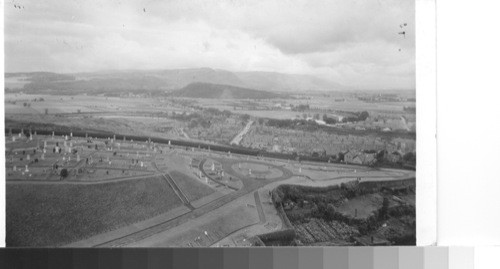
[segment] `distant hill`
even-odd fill
[[[312,76],[287,74],[268,72],[232,72],[225,70],[206,68],[194,68],[190,69],[152,70],[138,70],[108,71],[85,73],[62,74],[43,72],[21,73],[6,73],[5,77],[15,79],[16,77],[26,82],[23,90],[29,92],[46,92],[64,94],[86,93],[90,94],[105,93],[112,93],[116,94],[120,91],[168,91],[177,90],[194,83],[205,83],[231,86],[278,93],[304,93],[312,91],[330,91],[346,89],[342,85]]]
[[[159,70],[135,70],[115,71],[111,71],[88,73],[84,73],[74,74],[84,80],[107,80],[111,79],[116,80],[127,80],[132,82],[134,81],[155,80],[161,82],[163,89],[170,90],[178,89],[184,87],[193,82],[202,82],[218,84],[224,84],[236,86],[244,86],[244,84],[234,73],[224,70],[217,70],[209,68],[196,68],[192,69],[181,69]]]
[[[270,72],[239,72],[235,73],[242,82],[248,87],[258,89],[264,89],[269,91],[292,92],[296,93],[300,92],[315,91],[328,91],[343,90],[347,88],[342,85],[312,76],[306,75],[299,75]]]
[[[239,87],[228,85],[197,82],[196,83],[192,83],[178,90],[174,91],[169,94],[172,96],[179,97],[196,98],[219,99],[261,99],[284,98],[285,96],[281,94],[278,94],[265,91]]]

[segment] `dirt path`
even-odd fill
[[[199,170],[203,173],[203,175],[215,183],[219,186],[224,186],[231,189],[236,191],[240,189],[231,186],[227,184],[225,184],[214,179],[207,173],[206,172],[203,168],[204,164],[206,161],[206,159],[204,159],[200,162],[199,166]]]
[[[175,193],[178,197],[183,203],[185,205],[191,210],[192,210],[196,209],[191,205],[189,201],[184,194],[170,176],[169,174],[162,174],[162,177],[166,180],[168,185],[173,189]]]
[[[155,160],[152,163],[152,165],[157,172],[161,173],[162,177],[166,180],[167,183],[172,189],[178,197],[183,203],[183,204],[191,210],[195,209],[185,195],[172,178],[168,172],[164,172],[159,169],[156,163],[156,154],[154,157]]]
[[[265,215],[263,211],[258,190],[254,192],[254,196],[257,209],[259,217],[260,223],[262,224],[266,222],[266,220]]]
[[[403,116],[401,116],[401,120],[405,129],[407,130],[405,131],[410,131],[410,128],[408,127],[406,118]]]

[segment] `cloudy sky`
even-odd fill
[[[415,40],[414,31],[415,13],[413,0],[187,0],[142,0],[6,0],[5,5],[5,72],[36,71],[73,72],[124,69],[162,69],[207,67],[237,71],[268,71],[301,74],[310,74],[356,88],[373,89],[415,89]],[[404,29],[400,28],[401,23],[408,23]],[[407,36],[398,35],[404,30]]]

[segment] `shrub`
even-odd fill
[[[65,168],[61,170],[60,174],[61,178],[66,178],[69,174],[68,170]]]

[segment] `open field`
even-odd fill
[[[272,179],[281,177],[283,175],[282,171],[273,167],[264,164],[260,164],[247,162],[240,162],[237,164],[235,164],[231,167],[234,171],[243,176],[251,177],[259,179]]]
[[[383,197],[379,194],[369,194],[365,195],[354,197],[356,198],[351,199],[346,203],[344,203],[338,208],[338,212],[353,218],[357,218],[364,219],[368,217],[378,210],[382,203]]]
[[[191,247],[209,246],[232,233],[239,230],[259,222],[258,214],[256,208],[247,206],[248,203],[254,203],[253,194],[248,194],[236,200],[232,203],[227,204],[198,218],[190,220],[183,225],[177,226],[151,237],[146,238],[130,245],[133,247],[151,246],[155,247],[164,246]]]
[[[172,171],[170,174],[172,178],[186,196],[189,201],[193,201],[201,198],[211,194],[216,191],[214,189],[194,178],[183,173],[176,171]]]
[[[6,220],[7,238],[7,246],[51,246],[64,244],[121,227],[128,224],[156,216],[180,205],[180,201],[164,180],[158,177],[143,179],[93,185],[59,185],[49,184],[41,185],[15,184],[7,184],[6,194],[7,200]]]

